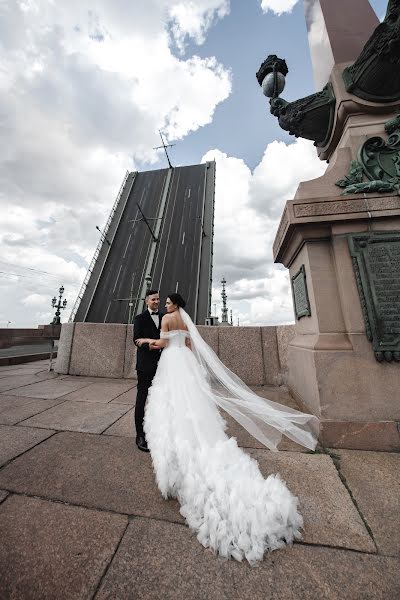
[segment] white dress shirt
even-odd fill
[[[149,312],[151,317],[157,328],[158,330],[159,326],[159,314],[151,314],[153,311],[149,309],[148,310]]]

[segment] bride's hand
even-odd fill
[[[154,341],[148,338],[138,338],[136,341],[136,345],[140,347],[145,343],[147,343],[149,344],[153,342]]]

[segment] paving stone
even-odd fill
[[[112,403],[127,404],[131,405],[135,405],[136,401],[137,388],[135,385],[135,387],[126,392],[119,396],[115,399],[110,402]]]
[[[0,489],[8,489],[21,493],[59,500],[92,508],[99,508],[126,514],[139,515],[179,522],[183,522],[177,501],[163,499],[155,483],[150,454],[139,451],[133,440],[121,437],[88,435],[67,432],[58,434],[51,440],[7,466],[0,471]]]
[[[64,401],[63,399],[58,399],[50,400],[25,397],[11,396],[0,394],[0,424],[12,425],[39,413]]]
[[[78,600],[92,597],[106,568],[110,561],[126,528],[127,517],[55,503],[33,498],[13,496],[0,506],[0,572],[2,573],[0,585],[0,597],[18,600]]]
[[[52,431],[30,428],[0,425],[0,465],[3,465],[10,460],[28,450],[40,442],[51,436],[55,432]]]
[[[136,432],[134,418],[134,410],[130,410],[103,433],[106,435],[112,435],[126,437],[136,437]]]
[[[149,600],[231,600],[236,597],[231,565],[214,556],[212,552],[204,548],[186,526],[137,518],[129,526],[96,596],[94,600],[130,600],[134,597]],[[135,596],[131,595],[134,589]]]
[[[292,548],[271,553],[258,568],[245,570],[240,563],[233,573],[236,591],[235,600],[246,598],[255,600],[397,600],[400,594],[399,561],[395,559],[337,549],[296,545]]]
[[[228,425],[227,434],[229,436],[235,437],[239,446],[246,448],[256,448],[265,449],[264,445],[251,435],[236,421],[226,413],[222,413]],[[298,410],[298,406],[288,392],[286,388],[282,387],[266,386],[251,386],[251,389],[259,396]],[[304,452],[308,450],[302,446],[283,436],[278,448],[282,451]]]
[[[201,546],[194,535],[183,525],[136,518],[129,526],[94,600],[131,600],[138,598],[149,600],[332,600],[395,600],[400,595],[399,563],[397,559],[335,549],[312,547],[297,544],[266,555],[257,568],[253,568],[246,562],[226,561]]]
[[[239,446],[243,448],[266,449],[265,445],[255,438],[248,432],[236,421],[232,417],[226,413],[222,412],[224,418],[228,426],[226,433],[229,437],[235,437]],[[297,444],[288,438],[282,437],[282,441],[278,446],[279,451],[305,452],[308,450],[304,447]]]
[[[114,399],[116,399],[129,390],[135,387],[136,384],[132,382],[128,383],[117,380],[116,382],[111,383],[99,381],[90,384],[83,388],[66,395],[63,399],[70,400],[92,402],[107,403]]]
[[[105,404],[90,402],[83,402],[67,401],[59,405],[24,421],[20,426],[33,426],[65,431],[76,431],[88,433],[100,433],[122,416],[129,409],[129,405],[117,404]]]
[[[48,371],[49,359],[43,359],[45,360],[35,361],[13,365],[8,365],[0,366],[0,374],[3,370],[14,371],[29,370],[37,372],[42,370],[43,371]]]
[[[133,380],[128,381],[125,379],[120,379],[112,377],[89,376],[73,375],[59,375],[58,379],[66,381],[79,381],[89,383],[122,383],[120,384],[128,383],[132,382],[132,386],[137,384],[137,382]]]
[[[55,375],[46,371],[37,375],[33,372],[30,374],[21,375],[16,372],[15,374],[9,375],[0,379],[0,392],[8,392],[17,388],[18,390],[17,395],[20,395],[20,391],[22,391],[26,386],[40,382],[54,379]]]
[[[33,383],[30,385],[26,385],[22,388],[15,389],[9,391],[8,395],[26,396],[35,398],[52,399],[64,396],[71,392],[88,385],[88,383],[79,380],[75,381],[66,381],[58,378],[48,381],[42,381],[38,383]]]
[[[365,527],[363,522],[338,474],[331,458],[327,455],[315,454],[303,454],[291,452],[270,452],[266,450],[247,450],[257,460],[261,471],[265,477],[272,473],[279,473],[292,493],[299,498],[299,509],[304,519],[304,541],[311,544],[323,545],[347,548],[369,552],[376,552],[376,548]]]
[[[11,376],[15,376],[16,374],[23,375],[33,375],[38,372],[38,368],[36,367],[31,367],[25,366],[27,367],[17,369],[10,367],[0,367],[0,378],[8,377]]]
[[[0,503],[9,495],[7,491],[1,490],[0,491]]]
[[[380,552],[391,555],[400,556],[400,453],[390,453],[344,450],[333,450],[334,453],[340,457],[340,470],[345,479],[358,506],[372,531],[376,543]]]

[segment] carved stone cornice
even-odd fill
[[[330,239],[333,225],[352,221],[358,223],[365,222],[370,222],[371,218],[376,219],[385,219],[392,217],[400,217],[400,196],[386,195],[371,195],[367,198],[359,196],[349,197],[345,199],[341,196],[326,197],[322,199],[316,198],[312,199],[292,200],[287,202],[273,245],[273,252],[274,262],[282,264],[288,268],[305,242],[320,239]]]

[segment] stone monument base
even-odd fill
[[[288,372],[287,383],[290,391],[302,410],[316,414],[321,418],[322,424],[320,442],[324,447],[366,450],[400,451],[400,436],[399,431],[400,413],[399,364],[383,364],[376,362],[370,343],[362,333],[350,335],[297,335],[288,346],[288,360],[290,367]]]
[[[323,422],[321,443],[327,447],[396,451],[400,451],[400,440],[398,428],[400,421],[400,200],[398,189],[384,192],[367,187],[358,188],[351,183],[352,170],[361,169],[359,162],[366,151],[368,158],[367,167],[385,161],[385,168],[392,168],[397,158],[397,147],[389,136],[390,128],[400,134],[400,119],[395,118],[399,107],[358,104],[345,93],[340,75],[342,68],[335,67],[331,80],[341,101],[337,115],[337,135],[341,135],[325,175],[314,180],[301,183],[293,200],[287,202],[274,243],[274,260],[289,268],[296,316],[296,336],[288,346],[288,387],[304,410],[316,414]],[[359,186],[369,186],[368,181],[362,181],[359,173]],[[372,149],[370,139],[376,140]]]

